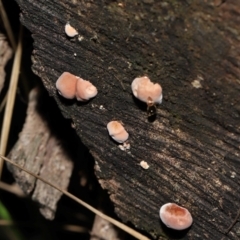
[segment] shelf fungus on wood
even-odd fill
[[[185,208],[178,205],[174,203],[166,203],[160,208],[160,212],[159,212],[162,222],[169,228],[176,230],[183,230],[189,228],[192,224],[193,220],[191,215],[189,211]]]
[[[78,34],[77,30],[68,23],[65,25],[65,32],[67,36],[72,38],[73,37],[77,35],[78,35]]]
[[[139,77],[134,79],[131,85],[132,91],[134,96],[140,100],[146,103],[148,107],[147,108],[148,115],[149,117],[156,114],[156,105],[154,104],[161,104],[162,102],[163,95],[162,94],[162,86],[161,88],[160,84],[151,82],[151,80],[146,76],[142,76],[144,77]]]
[[[77,77],[74,75],[68,72],[64,72],[58,79],[56,83],[56,87],[57,89],[59,94],[65,98],[70,99],[76,98],[75,97],[76,91]]]
[[[76,97],[77,101],[87,101],[96,96],[98,92],[96,87],[89,81],[83,79],[72,74],[68,72],[64,72],[58,79],[56,83],[56,87],[59,93],[59,94],[68,99],[72,99]]]
[[[123,143],[128,139],[129,135],[128,133],[123,126],[119,121],[112,121],[107,124],[107,127],[109,134],[115,141],[119,143]]]
[[[76,97],[78,101],[87,101],[96,96],[98,92],[96,87],[89,81],[82,79],[83,78],[78,78],[77,84],[76,87]]]

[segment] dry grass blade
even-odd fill
[[[16,44],[13,33],[12,29],[7,16],[6,12],[2,3],[2,0],[0,0],[0,12],[2,20],[4,24],[4,26],[7,32],[8,37],[11,43],[13,49],[16,50]]]
[[[8,93],[7,101],[4,116],[1,135],[0,148],[0,154],[5,155],[8,139],[9,132],[10,128],[13,110],[16,94],[18,79],[21,62],[22,50],[22,26],[20,26],[20,28],[18,44],[15,55],[14,60],[13,67],[11,75],[10,83]],[[3,165],[3,161],[1,159],[0,164],[0,180],[1,178]]]
[[[66,225],[67,224],[63,225],[55,225],[55,229],[56,227],[58,231],[66,231],[80,233],[85,233],[89,232],[89,228],[88,230],[87,228],[75,225],[69,225],[71,224]],[[30,228],[31,227],[39,227],[39,225],[33,222],[18,222],[10,220],[0,219],[0,227],[5,226],[22,226]]]
[[[0,189],[1,189],[16,195],[19,197],[24,197],[25,195],[18,185],[16,184],[14,184],[10,185],[5,183],[1,181],[0,182]]]
[[[85,202],[78,198],[73,195],[65,190],[62,189],[49,182],[37,175],[25,169],[11,160],[1,155],[0,154],[0,158],[1,158],[13,165],[24,171],[40,180],[54,188],[61,192],[70,198],[83,206],[95,214],[108,221],[121,229],[134,237],[140,240],[148,240],[150,239],[140,233],[129,227],[110,217],[104,214]]]
[[[0,113],[1,113],[5,106],[7,99],[7,93],[6,93],[1,103],[0,104]]]

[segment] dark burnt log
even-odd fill
[[[132,223],[139,229],[146,231],[155,238],[173,234],[161,225],[158,212],[161,205],[167,202],[175,202],[189,209],[194,219],[194,224],[186,234],[176,234],[187,239],[239,239],[240,226],[236,219],[240,206],[240,188],[239,167],[240,145],[240,49],[240,2],[236,0],[219,1],[213,0],[156,1],[136,0],[117,1],[17,0],[22,10],[21,21],[32,33],[34,39],[33,70],[42,80],[50,95],[55,98],[64,116],[72,119],[79,137],[90,150],[96,161],[96,174],[103,188],[107,189],[115,206],[115,211],[123,221]],[[91,80],[100,92],[95,99],[84,104],[63,99],[56,91],[55,82],[64,71],[68,71],[76,75]],[[163,103],[157,109],[157,118],[152,122],[147,121],[146,106],[133,98],[130,85],[134,77],[148,75],[153,81],[161,84],[163,88]],[[106,128],[107,123],[114,118],[123,122],[130,135],[131,152],[121,150],[109,137]],[[80,36],[70,39],[64,34],[64,26],[68,22],[78,30]],[[141,160],[146,160],[151,167],[147,170],[142,169],[139,164]]]

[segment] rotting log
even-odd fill
[[[50,95],[54,97],[64,116],[71,119],[79,136],[95,158],[97,176],[103,188],[107,189],[114,204],[116,213],[123,221],[131,223],[150,234],[154,238],[166,238],[173,233],[162,226],[158,216],[159,207],[166,202],[175,202],[189,209],[194,219],[194,224],[188,232],[177,234],[178,238],[191,239],[239,239],[240,225],[236,220],[240,207],[240,183],[239,172],[240,140],[240,33],[239,26],[240,2],[236,0],[186,0],[182,1],[172,0],[165,1],[143,0],[110,1],[42,0],[17,0],[22,11],[21,21],[32,33],[34,41],[33,70],[42,80]],[[56,91],[55,82],[63,71],[68,71],[76,75],[91,80],[100,92],[95,99],[84,104],[65,100]],[[130,87],[131,82],[136,76],[147,75],[154,81],[161,84],[163,88],[163,104],[158,107],[155,121],[149,122],[146,115],[146,106],[133,98]],[[109,137],[106,130],[106,124],[113,119],[117,119],[123,122],[130,135],[131,152],[121,151]],[[64,34],[64,26],[68,22],[78,30],[80,36],[70,39]],[[141,160],[147,161],[150,167],[147,171],[138,166]]]

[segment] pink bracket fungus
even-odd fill
[[[150,97],[154,103],[158,103],[158,104],[162,103],[162,90],[161,86],[157,83],[154,84],[148,77],[144,76],[143,77],[135,78],[132,83],[131,85],[134,96],[140,100],[147,103],[149,100]]]
[[[160,218],[165,225],[169,228],[176,230],[183,230],[191,226],[193,221],[192,217],[190,213],[187,209],[180,206],[174,203],[168,203],[161,206],[159,214],[160,214]]]
[[[142,161],[141,160],[140,165],[143,169],[148,169],[149,167],[148,163],[146,161]]]
[[[81,78],[78,78],[76,89],[76,97],[78,101],[87,101],[92,98],[96,96],[98,92],[96,87],[90,82]]]
[[[128,139],[129,135],[120,122],[116,121],[112,121],[107,124],[107,128],[110,136],[117,142],[119,143],[123,143]]]
[[[76,29],[72,27],[68,22],[65,26],[65,32],[68,37],[73,37],[77,35],[78,35],[78,33]]]
[[[59,94],[68,99],[72,99],[75,98],[76,88],[78,78],[74,75],[68,72],[64,72],[58,79],[56,83],[56,87],[59,93]]]
[[[154,84],[147,76],[142,76],[144,77],[139,77],[134,79],[131,85],[132,91],[134,96],[140,100],[146,103],[147,103],[148,107],[147,109],[149,117],[155,114],[156,112],[156,108],[155,104],[161,104],[163,96],[162,95],[162,90],[161,86],[157,83]]]
[[[96,87],[90,82],[76,76],[68,72],[64,72],[58,79],[56,83],[56,87],[59,93],[59,94],[68,99],[72,99],[76,97],[78,101],[87,101],[91,98],[92,98],[96,96],[98,92]]]

